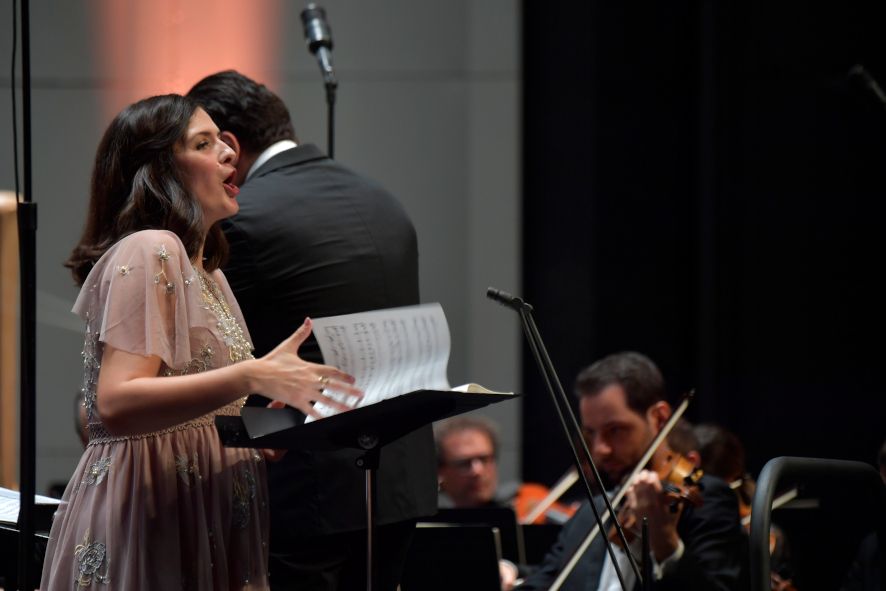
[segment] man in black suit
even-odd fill
[[[645,470],[638,475],[625,496],[627,504],[640,522],[648,517],[651,554],[654,558],[654,590],[735,590],[739,584],[744,549],[735,495],[722,480],[706,476],[702,478],[703,505],[697,507],[686,505],[674,513],[670,508],[671,502],[655,472]],[[576,386],[585,436],[593,459],[609,487],[617,485],[632,470],[671,415],[671,408],[665,400],[663,378],[652,361],[637,352],[612,354],[579,373]],[[589,504],[585,504],[565,526],[557,542],[536,571],[528,577],[521,589],[549,589],[596,523]],[[597,591],[620,588],[610,559],[601,538],[598,534],[561,588],[565,590]],[[636,583],[624,553],[617,549],[618,562],[630,590]],[[663,442],[649,464],[661,466],[672,451]]]
[[[288,111],[281,99],[264,86],[232,70],[205,77],[188,92],[222,129],[222,138],[239,154],[235,183],[240,186],[240,213],[223,226],[232,253],[224,271],[243,311],[258,356],[266,354],[308,316],[320,317],[417,304],[419,300],[417,240],[413,226],[402,206],[386,190],[333,161],[311,144],[298,145]],[[271,506],[270,578],[272,589],[357,589],[365,586],[366,525],[364,471],[356,467],[357,450],[318,453],[291,449],[280,462],[268,465]],[[377,478],[376,523],[373,558],[377,576],[375,589],[396,589],[416,519],[436,512],[435,449],[430,425],[383,447]],[[309,339],[299,352],[305,360],[322,360],[316,341]]]

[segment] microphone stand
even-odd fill
[[[644,517],[642,521],[641,540],[643,564],[643,574],[642,587],[643,591],[652,591],[653,569],[648,530],[648,518]]]
[[[337,82],[333,74],[324,72],[324,82],[326,95],[327,111],[327,152],[330,159],[334,159],[334,107],[336,98]]]
[[[309,50],[317,59],[324,82],[326,94],[327,112],[327,153],[330,158],[334,158],[334,106],[336,98],[337,82],[333,68],[331,51],[333,46],[330,29],[327,22],[324,9],[310,2],[301,13],[301,19],[304,27],[307,46]]]
[[[599,473],[594,463],[578,422],[545,347],[532,315],[533,307],[521,299],[505,292],[489,287],[486,292],[487,297],[518,312],[527,342],[544,380],[573,455],[573,460],[584,485],[587,496],[599,530],[603,531],[604,523],[594,501],[591,482],[583,466],[582,460],[586,463],[603,498],[609,516],[625,549],[629,547],[614,509],[607,495]],[[610,557],[618,579],[623,590],[628,591],[612,545],[607,536],[603,536],[605,546]],[[639,582],[643,581],[639,567],[631,552],[626,550],[631,568]]]
[[[36,310],[36,245],[37,205],[32,202],[31,161],[31,90],[30,67],[29,0],[21,0],[23,130],[23,163],[24,183],[22,200],[17,200],[17,215],[19,239],[20,282],[21,344],[20,357],[20,436],[19,462],[20,496],[18,555],[18,588],[23,591],[32,591],[36,586],[33,576],[32,565],[34,542],[35,453],[36,449],[35,426],[36,409],[35,404]],[[12,89],[15,94],[15,80],[13,67]]]

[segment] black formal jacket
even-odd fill
[[[731,591],[739,588],[743,580],[743,564],[747,552],[740,525],[736,495],[722,480],[705,475],[702,479],[704,504],[699,507],[685,506],[678,523],[678,532],[686,548],[675,570],[652,586],[657,591]],[[547,590],[551,585],[596,523],[589,503],[585,502],[581,508],[563,528],[557,542],[545,558],[542,564],[526,581],[521,590]],[[597,591],[606,552],[602,539],[598,534],[561,588],[565,591]],[[603,504],[601,500],[598,504],[602,516]]]
[[[232,252],[224,271],[243,312],[258,358],[273,349],[302,323],[306,316],[316,318],[419,303],[417,236],[405,210],[388,191],[331,160],[313,145],[302,145],[274,156],[253,173],[239,193],[240,213],[222,224]],[[355,466],[358,451],[316,452],[290,450],[280,462],[268,464],[273,542],[366,528],[364,472]],[[377,477],[377,523],[381,525],[432,514],[436,511],[436,460],[431,426],[426,426],[384,447]],[[299,351],[305,360],[323,362],[316,341],[311,337]]]

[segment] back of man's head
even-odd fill
[[[690,454],[699,455],[700,444],[691,424],[685,418],[680,418],[675,424],[671,430],[667,438],[668,446],[673,451],[686,457]]]
[[[666,400],[664,382],[662,375],[656,365],[646,356],[636,352],[629,351],[612,354],[599,360],[580,372],[576,380],[576,394],[580,397],[597,395],[608,386],[617,384],[624,390],[628,407],[642,416],[647,409],[657,402]]]
[[[694,432],[699,442],[699,449],[702,460],[701,467],[707,473],[718,477],[729,482],[743,477],[746,470],[745,464],[746,458],[742,443],[734,433],[717,424],[711,423],[701,423],[694,428]]]
[[[256,155],[275,142],[286,139],[297,141],[288,110],[282,100],[265,86],[233,70],[227,70],[203,78],[188,93],[188,97],[196,101],[210,116],[221,131],[229,131],[235,135],[243,151]]]

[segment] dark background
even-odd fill
[[[735,431],[747,446],[749,470],[755,475],[770,458],[783,455],[852,459],[873,463],[886,434],[883,379],[886,319],[883,282],[886,199],[886,107],[846,73],[857,63],[886,85],[886,7],[877,2],[815,4],[721,1],[635,4],[591,0],[583,2],[524,2],[524,292],[567,391],[579,369],[608,353],[630,349],[648,354],[662,368],[673,401],[693,386],[698,396],[686,415],[694,422],[715,421]],[[524,353],[523,476],[528,481],[553,482],[569,464],[569,452],[532,357]]]

